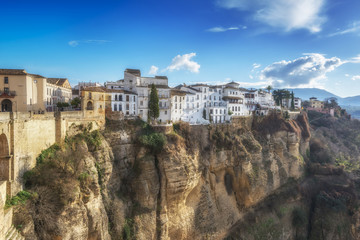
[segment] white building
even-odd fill
[[[124,79],[119,80],[115,82],[108,82],[105,84],[107,89],[114,90],[123,90],[135,93],[137,94],[137,114],[142,120],[147,121],[148,119],[148,103],[152,84],[154,84],[158,92],[159,100],[160,115],[157,121],[164,123],[171,121],[170,96],[170,89],[168,86],[168,81],[167,77],[163,76],[147,77],[142,77],[140,70],[136,69],[126,69],[124,72]]]
[[[282,99],[282,106],[286,108],[291,109],[291,98],[285,98],[287,99]],[[295,97],[294,100],[294,108],[297,109],[301,109],[301,104],[302,102],[300,98]]]
[[[46,110],[49,111],[55,111],[58,102],[67,103],[71,102],[72,96],[72,89],[68,79],[64,78],[47,78],[46,85],[46,90],[47,95],[46,100]]]
[[[184,114],[184,109],[186,105],[186,92],[176,89],[171,89],[171,121],[173,122],[177,122],[181,120]]]
[[[120,89],[116,90],[112,89],[114,90],[108,90],[108,91],[111,95],[111,107],[112,111],[117,112],[121,112],[126,116],[137,116],[138,114],[138,97],[136,93],[129,91],[124,90],[120,90]]]

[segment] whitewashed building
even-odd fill
[[[121,112],[126,116],[137,116],[138,114],[138,106],[137,101],[138,103],[138,97],[136,93],[129,91],[124,90],[120,90],[120,89],[116,90],[112,89],[114,90],[107,90],[111,95],[111,107],[112,111],[117,112]]]
[[[186,92],[176,89],[171,89],[171,120],[172,122],[176,122],[181,121],[184,114],[184,109],[186,105]]]
[[[70,102],[72,98],[72,89],[70,84],[67,78],[47,78],[46,85],[47,94],[46,101],[46,110],[49,111],[55,111],[56,107],[57,107],[57,103],[61,102],[62,103],[70,103]]]

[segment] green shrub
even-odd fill
[[[159,153],[163,148],[166,143],[166,138],[164,134],[160,133],[154,133],[156,132],[146,135],[141,135],[139,138],[140,143],[144,145],[150,149],[153,153]]]
[[[42,151],[38,157],[36,158],[36,162],[37,164],[41,164],[43,163],[45,159],[50,159],[54,157],[56,151],[60,150],[60,146],[57,144],[53,144],[53,145],[46,149]]]
[[[16,195],[11,198],[9,197],[7,197],[5,204],[5,209],[21,204],[24,204],[27,200],[31,198],[33,194],[29,192],[24,190],[25,191],[21,191]]]
[[[126,240],[130,240],[134,239],[134,233],[133,226],[134,222],[133,219],[127,218],[126,218],[124,223],[123,230],[123,239]]]

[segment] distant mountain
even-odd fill
[[[352,96],[354,97],[350,97],[342,98],[340,102],[339,100],[340,105],[345,105],[356,106],[360,106],[360,96]]]
[[[303,100],[307,100],[311,97],[317,97],[319,101],[320,100],[323,100],[327,98],[334,97],[338,99],[338,101],[339,105],[344,106],[360,106],[360,95],[351,97],[342,98],[334,94],[322,89],[314,88],[297,88],[293,89],[288,89],[289,91],[293,91],[295,96],[300,98]]]

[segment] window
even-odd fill
[[[119,96],[115,95],[115,101],[117,101],[118,97]]]
[[[177,109],[177,104],[175,104],[175,109]]]
[[[134,95],[133,97],[133,101],[135,102],[136,101],[136,97]]]
[[[119,96],[119,101],[123,101],[122,97],[124,96],[120,95]]]
[[[167,115],[167,111],[165,111],[165,115]]]
[[[140,105],[143,106],[143,101],[140,101]]]
[[[126,110],[129,110],[129,104],[126,104]],[[128,113],[127,112],[127,114],[128,114]]]
[[[122,105],[121,104],[117,105],[119,106],[119,111],[122,111]]]
[[[114,111],[117,111],[117,105],[115,103],[114,107]]]
[[[177,96],[175,96],[175,102],[177,102]]]
[[[8,77],[4,77],[4,84],[8,84]]]
[[[5,87],[4,90],[5,93],[9,93],[9,88]]]

